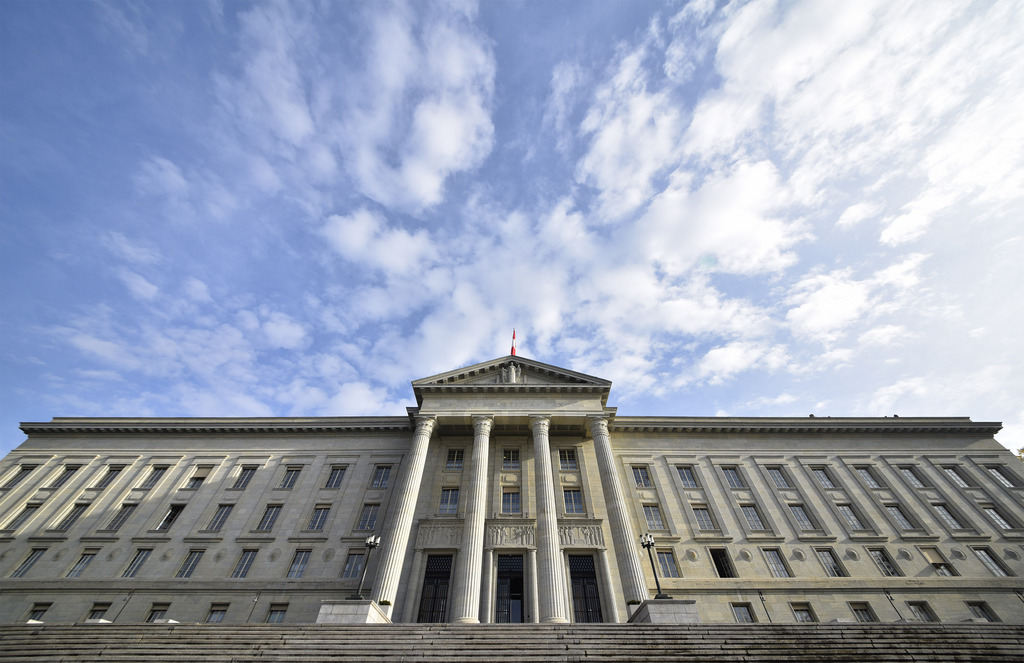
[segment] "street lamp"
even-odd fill
[[[673,598],[669,595],[662,593],[654,560],[651,550],[655,545],[654,537],[649,532],[641,536],[641,546],[646,549],[648,553],[657,589],[656,599],[670,599]]]
[[[354,596],[347,597],[351,600],[362,600],[362,591],[371,551],[380,545],[380,536],[369,535],[364,543],[367,549],[361,573],[357,592]]]

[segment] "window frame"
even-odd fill
[[[849,577],[849,573],[841,563],[833,548],[827,547],[822,547],[820,548],[814,548],[816,557],[828,577]]]
[[[575,448],[559,448],[559,463],[560,471],[579,471],[579,464],[578,455]]]
[[[781,465],[765,466],[766,472],[773,485],[778,489],[783,490],[789,490],[793,489],[793,486],[789,480],[789,478]]]
[[[71,529],[86,511],[90,505],[89,503],[76,502],[65,513],[62,517],[52,528],[53,531],[62,532],[66,532]]]
[[[316,504],[311,513],[310,518],[307,524],[307,531],[323,531],[327,523],[331,509],[331,505],[321,504]]]
[[[965,489],[972,487],[960,470],[959,466],[951,465],[942,466],[942,470],[948,481],[958,488]]]
[[[666,524],[663,514],[661,512],[659,504],[650,504],[646,503],[642,505],[646,523],[649,530],[663,531],[669,529]]]
[[[390,481],[390,476],[393,466],[390,464],[378,464],[380,465],[375,465],[370,487],[374,489],[384,489],[388,488]]]
[[[828,490],[833,490],[840,488],[826,466],[815,466],[811,468],[812,474],[821,488]]]
[[[726,466],[720,466],[727,487],[733,490],[746,489],[748,487],[741,473],[738,465],[730,465]]]
[[[670,549],[658,549],[656,554],[658,565],[661,570],[663,578],[680,578],[681,574],[674,556],[674,552]]]
[[[869,603],[865,601],[858,601],[856,602],[849,602],[848,604],[855,618],[858,623],[871,623],[878,622],[878,618],[875,612]],[[861,619],[862,615],[867,616],[869,619]]]
[[[730,606],[734,619],[736,623],[757,623],[757,619],[751,603],[747,602],[731,602]]]
[[[372,531],[376,529],[376,522],[378,518],[380,503],[364,503],[360,516],[355,529],[358,531]]]
[[[115,532],[120,530],[138,507],[138,503],[122,503],[120,508],[104,529],[104,531]]]
[[[693,465],[676,465],[677,474],[684,489],[699,489],[701,485]]]
[[[180,504],[170,504],[165,514],[161,520],[154,529],[154,531],[169,531],[172,526],[181,515],[186,505],[178,503]]]
[[[259,469],[259,465],[242,465],[240,468],[239,473],[231,489],[240,491],[245,490]]]
[[[311,557],[312,549],[302,548],[295,551],[287,573],[286,578],[293,578],[298,579],[302,578]]]
[[[107,471],[92,488],[101,490],[107,487],[117,478],[118,478],[126,466],[124,465],[112,465],[107,465]]]
[[[522,513],[520,489],[514,489],[502,487],[502,492],[501,513],[508,515],[517,515]]]
[[[284,623],[288,607],[288,603],[272,603],[269,607],[265,623],[272,624],[277,624]]]
[[[45,553],[49,550],[45,548],[31,548],[20,564],[9,574],[8,578],[20,578],[24,577]]]
[[[871,530],[864,523],[860,516],[854,508],[852,503],[841,503],[835,505],[837,510],[852,531],[861,532]]]
[[[874,562],[876,566],[885,577],[903,577],[905,575],[888,552],[884,547],[871,547],[867,549],[869,556]]]
[[[150,490],[154,488],[166,474],[169,467],[169,465],[152,465],[149,473],[143,481],[143,482],[136,487],[137,490]]]
[[[358,579],[362,572],[363,565],[365,562],[365,552],[360,550],[349,550],[344,566],[343,565],[341,578]]]
[[[787,564],[780,548],[761,548],[762,556],[773,578],[790,578],[794,577],[791,569]],[[773,561],[772,556],[774,555],[777,559]],[[781,568],[782,574],[779,571]]]
[[[563,507],[565,515],[581,515],[586,514],[586,507],[583,500],[583,491],[579,488],[563,488]]]
[[[504,447],[502,450],[502,471],[520,471],[522,468],[520,449],[517,447]]]
[[[6,531],[16,531],[20,528],[38,511],[42,504],[33,502],[34,503],[26,503],[18,514],[7,522],[2,529]]]
[[[21,464],[16,472],[0,487],[0,491],[6,491],[14,488],[32,473],[39,465],[29,465]]]
[[[445,471],[463,471],[464,465],[464,460],[465,448],[448,448],[446,454]]]
[[[134,555],[125,568],[120,578],[135,578],[154,550],[151,548],[137,548]]]
[[[949,529],[956,531],[963,531],[969,529],[964,523],[962,519],[949,507],[948,503],[932,503],[933,509],[938,515],[941,522]]]
[[[916,489],[926,489],[930,487],[924,480],[916,466],[912,465],[902,465],[897,467],[899,472],[909,486]]]
[[[907,601],[906,603],[912,614],[917,621],[929,623],[937,623],[939,620],[934,611],[926,601]]]
[[[259,548],[253,549],[243,549],[240,553],[232,572],[229,578],[245,578],[250,570],[258,554]]]
[[[631,468],[636,488],[652,488],[653,484],[651,480],[649,469],[647,465],[632,465]]]
[[[217,510],[216,510],[207,526],[206,531],[217,532],[221,530],[232,512],[235,505],[233,504],[218,504]]]
[[[709,506],[704,504],[690,505],[699,532],[720,531],[713,513]],[[702,527],[703,523],[702,514],[707,516],[707,522],[711,526],[707,528]]]
[[[344,479],[347,469],[347,465],[332,465],[330,472],[324,487],[326,489],[339,489]]]
[[[303,467],[302,465],[287,465],[281,483],[277,489],[280,490],[289,490],[293,489],[301,474]]]
[[[767,526],[757,505],[750,502],[750,504],[741,504],[739,505],[747,525],[751,532],[771,532],[771,528]]]
[[[879,480],[878,475],[874,468],[872,466],[864,465],[854,467],[863,484],[872,490],[881,490],[887,487]]]
[[[267,504],[264,513],[259,521],[253,531],[258,532],[272,532],[277,520],[283,509],[283,504]]]
[[[99,552],[98,548],[84,549],[74,564],[68,570],[64,577],[67,578],[79,578],[82,574],[95,558]]]
[[[798,503],[796,504],[787,504],[794,520],[798,526],[798,531],[803,532],[820,530],[820,528],[814,520],[810,516],[804,503]]]
[[[186,554],[174,578],[190,578],[196,567],[201,560],[205,552],[205,549],[190,549]]]
[[[796,622],[799,623],[817,623],[818,619],[809,602],[790,602],[790,608]],[[807,618],[802,618],[805,614]]]
[[[454,516],[458,515],[460,491],[458,487],[442,487],[437,513],[440,515],[449,515]]]
[[[989,546],[970,546],[976,557],[994,576],[1001,577],[1015,577],[1015,575],[995,554]]]

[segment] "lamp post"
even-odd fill
[[[371,551],[380,545],[380,536],[369,535],[365,541],[366,553],[359,581],[358,589],[355,595],[349,597],[349,600],[362,600],[362,591]]]
[[[653,556],[651,550],[655,545],[654,537],[649,532],[641,536],[641,546],[646,549],[648,553],[657,589],[656,599],[671,599],[672,597],[662,592]]]

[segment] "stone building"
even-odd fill
[[[149,621],[303,624],[326,620],[364,585],[368,618],[398,622],[625,622],[651,608],[658,583],[677,621],[793,623],[801,622],[996,621],[1024,624],[1024,464],[992,438],[1001,425],[962,418],[802,418],[629,417],[607,406],[611,382],[521,357],[508,356],[412,382],[416,404],[405,417],[255,418],[63,418],[21,425],[28,439],[0,463],[0,623],[135,623]],[[639,538],[649,532],[655,544],[645,551]],[[367,548],[367,538],[380,537],[379,548]]]

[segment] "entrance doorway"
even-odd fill
[[[522,623],[524,619],[524,606],[523,555],[497,555],[497,595],[495,619],[495,623]]]
[[[444,623],[447,618],[447,604],[452,562],[452,555],[429,555],[427,560],[423,583],[418,619],[418,623]]]
[[[574,615],[574,621],[578,623],[589,623],[602,622],[600,598],[593,555],[568,555],[572,592]]]

